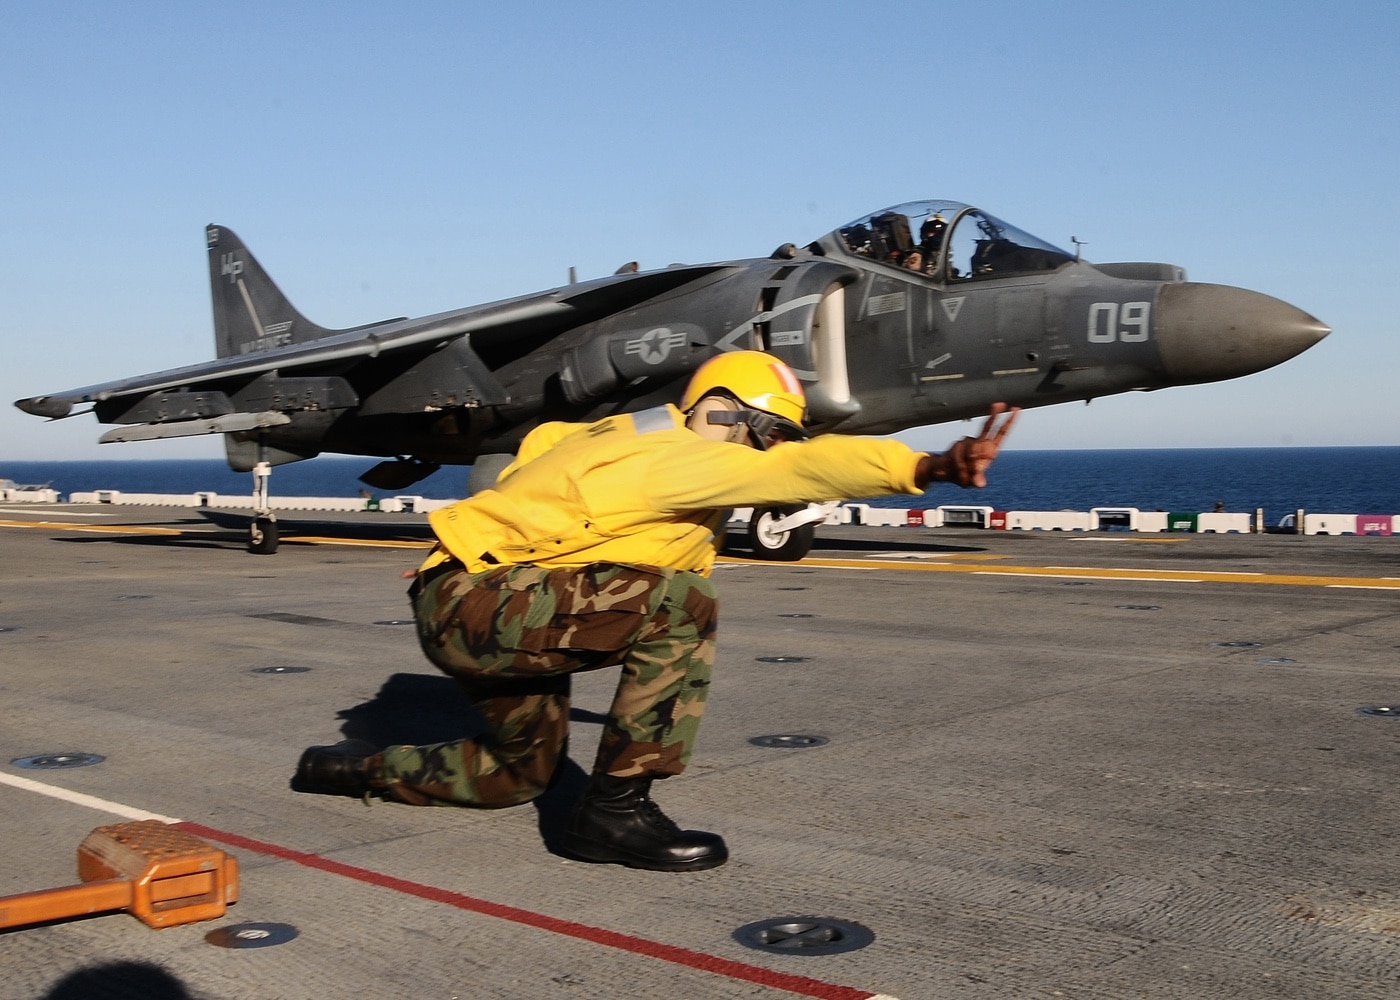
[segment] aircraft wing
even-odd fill
[[[26,412],[55,419],[69,416],[79,403],[95,403],[102,421],[126,423],[222,419],[227,426],[206,427],[202,433],[248,429],[246,414],[258,406],[242,407],[225,392],[196,392],[268,378],[285,381],[286,372],[337,371],[396,352],[428,355],[450,347],[459,372],[464,373],[478,402],[495,404],[507,402],[506,394],[474,351],[472,346],[493,346],[542,332],[559,332],[628,308],[689,283],[728,269],[729,265],[715,264],[618,275],[505,301],[413,319],[394,320],[348,330],[330,331],[313,339],[237,354],[198,364],[17,400],[15,405]],[[296,380],[295,391],[310,392],[321,408],[355,404],[345,398],[354,391],[340,379]],[[141,413],[140,397],[152,397],[154,404]],[[264,426],[286,422],[277,418]]]

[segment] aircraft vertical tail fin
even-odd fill
[[[209,225],[206,229],[217,357],[221,358],[256,352],[317,339],[334,332],[311,323],[296,310],[233,231],[217,225]]]

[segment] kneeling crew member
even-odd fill
[[[728,507],[781,505],[895,493],[919,494],[934,480],[979,487],[1017,413],[997,403],[979,435],[960,439],[944,455],[921,454],[894,440],[828,435],[804,440],[805,399],[800,383],[786,364],[763,352],[743,351],[719,355],[697,369],[678,407],[669,405],[585,424],[547,423],[530,433],[494,487],[429,515],[439,543],[419,570],[410,592],[422,648],[431,662],[454,678],[490,724],[489,734],[437,745],[376,747],[354,740],[306,750],[297,767],[297,788],[357,795],[375,793],[407,803],[501,807],[529,801],[547,789],[567,737],[571,673],[616,666],[622,671],[587,789],[559,845],[577,858],[654,870],[700,870],[723,864],[728,850],[718,834],[679,829],[649,797],[653,780],[682,773],[692,753],[715,659],[716,591],[709,577],[721,540],[722,519]]]

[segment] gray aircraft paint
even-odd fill
[[[206,231],[218,358],[211,362],[18,400],[19,409],[52,419],[73,415],[86,403],[101,423],[117,425],[104,442],[222,433],[232,468],[259,471],[326,452],[386,457],[365,481],[401,489],[444,464],[472,464],[481,456],[510,454],[530,429],[548,420],[584,421],[677,400],[691,371],[721,350],[764,349],[785,360],[805,383],[813,431],[877,435],[985,414],[993,402],[1030,407],[1237,377],[1274,366],[1306,350],[1330,332],[1324,324],[1288,303],[1242,288],[1187,282],[1181,267],[1154,263],[1090,264],[965,204],[930,200],[884,208],[801,247],[785,244],[768,257],[639,272],[626,266],[612,276],[426,317],[393,319],[346,330],[325,330],[301,316],[231,229],[210,225]],[[924,256],[921,271],[906,269],[916,249]]]

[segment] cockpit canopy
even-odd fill
[[[906,203],[882,210],[840,228],[834,235],[848,253],[945,281],[964,281],[1054,270],[1076,258],[1071,254],[963,203],[936,200]]]

